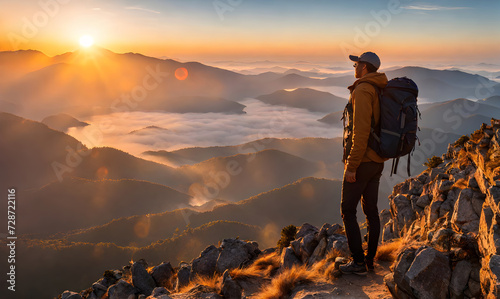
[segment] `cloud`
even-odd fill
[[[248,99],[240,103],[246,105],[245,114],[199,113],[190,113],[180,114],[176,113],[144,112],[116,113],[108,115],[95,116],[84,120],[92,125],[88,126],[70,129],[68,133],[89,147],[100,146],[108,146],[117,148],[138,156],[146,150],[174,150],[187,147],[201,146],[236,145],[267,137],[286,138],[321,137],[330,138],[341,136],[341,129],[331,127],[317,120],[323,117],[325,113],[313,113],[303,109],[269,105],[253,99]],[[143,131],[144,134],[127,134],[131,131],[141,129],[153,125],[158,126],[169,130],[157,130]],[[90,142],[88,136],[95,138],[98,142]]]
[[[157,11],[144,8],[135,6],[128,6],[130,7],[125,7],[125,9],[130,10],[137,10],[150,13],[157,14],[161,14],[161,12]]]
[[[423,5],[412,5],[401,7],[404,9],[411,10],[430,11],[442,11],[455,10],[472,9],[469,7],[449,7],[434,5],[425,5],[421,4]]]

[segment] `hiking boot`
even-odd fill
[[[340,271],[345,274],[352,274],[363,275],[367,275],[367,267],[365,263],[364,262],[360,264],[355,262],[354,260],[353,260],[348,263],[340,266]]]
[[[374,271],[374,260],[372,259],[367,259],[369,258],[365,259],[365,263],[368,270],[369,271],[371,272]]]

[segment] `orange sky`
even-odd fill
[[[390,6],[391,1],[367,1],[357,0],[346,3],[322,0],[313,1],[232,1],[233,6],[215,7],[214,2],[197,0],[185,1],[166,0],[162,1],[141,1],[139,5],[131,1],[110,0],[105,2],[94,0],[83,1],[51,0],[41,1],[28,0],[3,4],[0,13],[0,50],[37,49],[51,56],[78,49],[78,38],[86,33],[92,35],[98,45],[116,52],[138,52],[152,56],[185,59],[286,59],[343,61],[348,53],[357,53],[368,50],[380,53],[386,60],[399,61],[455,61],[500,62],[500,38],[500,1],[482,1],[478,4],[467,1],[435,1],[429,4],[404,0],[399,6]]]

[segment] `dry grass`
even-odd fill
[[[200,275],[195,277],[189,284],[181,288],[178,292],[179,293],[183,293],[187,292],[193,288],[197,285],[201,285],[213,290],[213,291],[218,293],[221,291],[222,277],[221,275],[216,275],[209,277]]]
[[[230,270],[231,277],[235,280],[241,280],[245,279],[258,278],[269,277],[273,276],[280,266],[280,257],[277,252],[275,252],[261,257],[256,260],[249,266],[245,268],[239,269],[234,269]]]
[[[310,270],[303,266],[295,266],[278,275],[272,280],[270,284],[262,288],[258,295],[255,297],[262,299],[275,299],[284,298],[292,292],[294,288],[300,285],[309,284],[315,282],[322,279],[316,272]]]
[[[381,261],[388,261],[392,262],[396,260],[400,248],[403,247],[403,243],[401,239],[397,239],[396,241],[384,243],[378,246],[377,253],[375,259]]]

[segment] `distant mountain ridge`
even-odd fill
[[[308,73],[294,72],[278,75],[245,75],[195,62],[182,63],[169,59],[163,60],[134,53],[117,54],[105,49],[93,48],[50,57],[36,51],[0,52],[0,61],[6,61],[0,70],[15,75],[0,79],[0,109],[12,113],[35,119],[41,119],[47,115],[66,113],[77,117],[121,111],[166,111],[183,113],[190,112],[198,112],[243,113],[244,107],[234,102],[284,89],[312,87],[317,86],[341,86],[346,87],[353,83],[354,79],[351,75],[321,79],[307,77]],[[418,67],[405,67],[400,69],[388,71],[387,77],[406,76],[415,80],[420,89],[420,97],[436,101],[442,101],[460,97],[475,97],[478,89],[487,89],[493,95],[500,95],[500,84],[478,75],[472,75],[461,71],[435,70]],[[175,77],[175,71],[180,68],[188,70],[188,77],[181,81]]]

